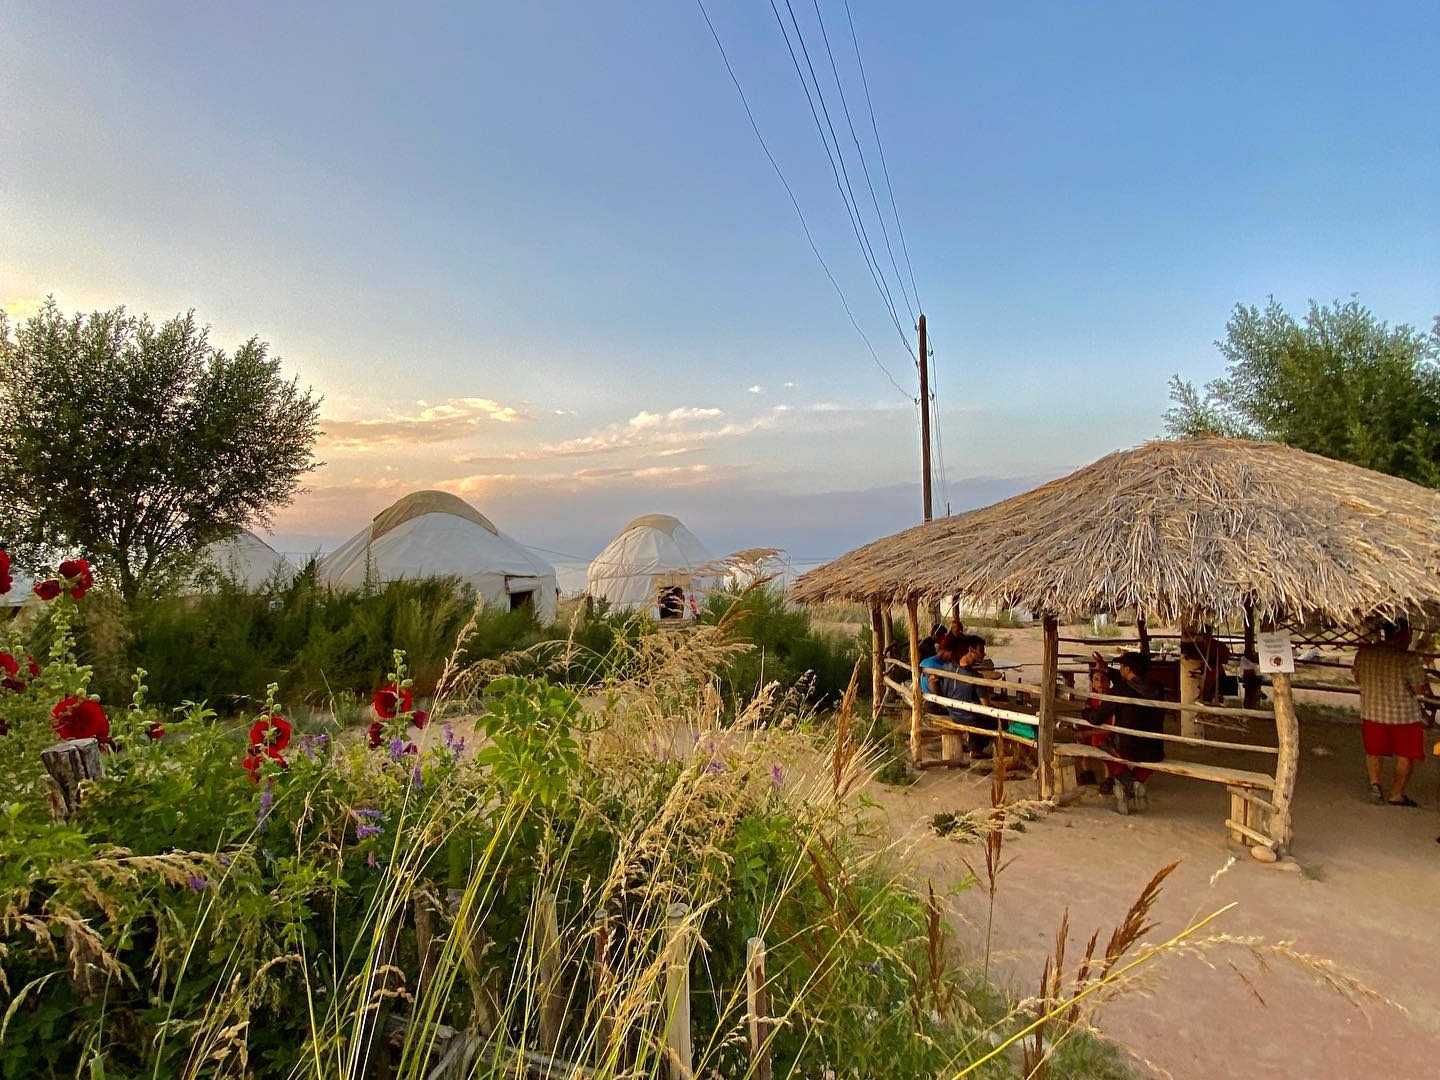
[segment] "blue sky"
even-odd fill
[[[809,249],[787,198],[761,152],[696,5],[652,2],[463,5],[463,9],[383,6],[8,4],[0,23],[0,305],[20,318],[48,293],[69,309],[125,305],[160,316],[193,307],[223,345],[257,334],[327,398],[326,465],[276,525],[282,548],[332,543],[406,490],[435,485],[465,494],[523,540],[586,556],[634,512],[677,511],[716,548],[775,543],[816,558],[912,523],[917,515],[915,411],[874,366]],[[936,349],[947,477],[956,509],[1157,434],[1171,372],[1202,380],[1219,372],[1214,342],[1233,303],[1358,296],[1386,319],[1427,325],[1440,308],[1440,9],[1433,4],[911,4],[850,0],[898,207]],[[764,134],[798,196],[820,248],[886,367],[908,388],[915,373],[866,271],[769,2],[707,3]],[[820,5],[870,165],[880,181],[842,1]],[[834,109],[838,107],[812,4],[794,5]]]

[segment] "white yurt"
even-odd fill
[[[242,588],[253,591],[262,589],[273,583],[285,584],[295,575],[295,568],[286,558],[258,536],[247,530],[241,530],[232,538],[212,544],[203,551],[201,558],[203,567],[218,573]]]
[[[644,610],[659,620],[692,618],[709,593],[722,585],[721,575],[717,573],[714,558],[697,537],[675,517],[651,513],[632,520],[590,564],[587,574],[587,591],[593,598],[607,600],[613,609]]]
[[[377,515],[368,526],[319,562],[319,580],[337,588],[356,588],[395,580],[453,576],[469,583],[487,606],[514,610],[531,606],[540,622],[552,622],[556,615],[557,587],[554,568],[507,535],[467,502],[448,492],[428,490],[407,495]]]

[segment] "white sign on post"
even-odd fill
[[[1257,650],[1261,672],[1267,674],[1282,673],[1293,674],[1295,670],[1293,648],[1288,634],[1282,631],[1275,632],[1263,632],[1257,635]]]

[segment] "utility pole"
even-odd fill
[[[921,458],[923,505],[923,522],[929,522],[933,519],[932,504],[930,413],[927,335],[925,314],[918,315],[919,372],[921,426]]]
[[[923,522],[930,522],[933,518],[930,417],[930,405],[927,332],[925,314],[918,315],[919,375],[921,423],[921,457],[923,510]],[[928,611],[932,625],[941,622],[941,611],[939,598],[931,598],[928,603]]]

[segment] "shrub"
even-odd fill
[[[702,622],[712,625],[724,624],[736,640],[750,644],[751,650],[732,656],[719,673],[722,693],[733,708],[749,700],[767,684],[776,681],[784,688],[799,687],[812,705],[834,704],[845,691],[856,661],[868,651],[868,632],[847,638],[815,631],[808,610],[788,602],[781,591],[773,587],[758,587],[739,592],[713,592],[701,613]]]

